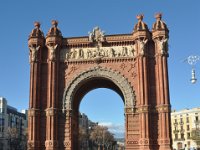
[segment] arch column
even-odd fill
[[[46,41],[46,46],[48,49],[48,80],[47,99],[46,118],[46,127],[47,125],[46,132],[46,139],[45,144],[46,150],[57,150],[59,146],[58,137],[58,111],[59,113],[58,106],[58,82],[59,60],[60,59],[59,50],[62,43],[62,35],[60,31],[57,27],[58,23],[56,20],[52,20],[52,26],[49,30],[47,34]]]
[[[40,72],[40,64],[37,63],[39,62],[31,62],[31,73],[32,71],[31,78],[30,95],[30,99],[28,115],[28,124],[29,134],[30,132],[28,139],[28,150],[36,150],[40,148],[40,136],[38,131],[39,131],[40,118],[39,101],[39,90],[40,80],[39,76]]]
[[[133,34],[135,41],[135,45],[136,56],[137,66],[138,72],[137,70],[138,80],[138,89],[137,102],[139,118],[140,126],[139,143],[140,147],[137,149],[144,150],[150,150],[151,148],[150,142],[151,142],[149,131],[150,126],[149,111],[149,103],[150,105],[149,98],[149,92],[148,88],[149,86],[148,75],[149,77],[148,68],[148,59],[149,53],[148,42],[151,36],[147,25],[143,21],[143,19],[144,15],[140,14],[141,15],[137,15],[138,23],[135,25]]]
[[[64,145],[65,150],[73,150],[73,146],[72,141],[73,141],[72,136],[72,110],[67,109],[65,113],[66,113],[66,117],[65,128],[65,132],[64,130],[65,134]]]
[[[153,40],[155,44],[155,51],[156,69],[157,71],[156,76],[157,80],[156,84],[157,90],[156,88],[157,98],[157,109],[159,121],[158,124],[159,130],[158,128],[158,133],[159,137],[158,138],[159,150],[172,150],[171,131],[171,127],[170,129],[171,124],[171,120],[170,111],[171,109],[169,97],[169,92],[168,71],[167,59],[168,55],[168,37],[169,31],[167,28],[166,24],[161,20],[162,16],[163,15],[159,13],[155,15],[156,21],[156,23],[154,23],[153,28],[152,34],[153,36]]]
[[[140,130],[140,139],[139,141],[140,145],[140,149],[143,150],[150,150],[150,143],[149,124],[149,107],[148,90],[148,76],[147,70],[148,72],[147,65],[147,60],[146,56],[140,55],[139,55],[137,59],[138,63],[138,67],[139,83],[139,96],[140,104],[138,110],[139,115],[139,119],[141,123]]]
[[[139,136],[139,129],[140,131],[139,126],[140,126],[139,121],[139,116],[136,112],[136,109],[133,107],[126,107],[125,110],[125,128],[126,132],[125,137],[125,146],[126,150],[138,150],[139,148],[139,139],[138,134]]]
[[[148,78],[148,53],[147,49],[148,43],[147,45],[149,35],[148,31],[137,31],[137,35],[138,35],[136,40],[137,48],[137,57],[136,59],[138,66],[137,65],[138,71],[138,95],[138,101],[139,105],[138,106],[139,120],[141,124],[140,125],[140,133],[139,142],[140,148],[138,149],[145,150],[150,150],[151,148],[150,126],[150,120],[149,115],[150,111],[149,106],[150,108],[149,101],[149,93],[148,89],[149,85]]]
[[[44,37],[42,32],[40,29],[40,24],[39,22],[35,22],[34,25],[35,25],[35,29],[33,29],[29,37],[28,45],[30,50],[29,56],[30,68],[30,98],[29,102],[28,119],[28,133],[29,131],[28,138],[28,150],[39,150],[40,148],[41,143],[40,142],[40,135],[39,131],[40,127],[40,99],[40,85],[41,65],[41,52],[42,48],[44,45]]]
[[[170,112],[171,108],[169,100],[169,95],[168,78],[168,74],[166,69],[167,67],[167,55],[157,54],[156,58],[157,68],[157,79],[158,77],[157,84],[157,94],[158,98],[157,103],[157,109],[159,120],[158,124],[159,124],[158,136],[159,134],[158,144],[160,145],[160,149],[158,150],[170,150],[172,149],[171,144],[171,131],[170,126],[171,119]]]
[[[47,100],[46,119],[46,123],[48,127],[46,129],[46,139],[45,144],[46,150],[53,150],[58,148],[57,133],[57,116],[58,112],[57,103],[58,95],[57,97],[58,87],[58,66],[56,54],[57,54],[56,50],[58,45],[47,45],[49,51],[48,70],[48,91]]]

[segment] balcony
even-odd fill
[[[182,125],[185,123],[183,122],[178,123],[181,125]]]
[[[178,125],[178,122],[175,122],[173,123],[175,127],[176,126]]]
[[[200,120],[195,120],[194,123],[196,124],[200,124]]]
[[[175,138],[174,141],[185,141],[185,138]]]
[[[186,131],[184,129],[180,129],[180,133],[184,133]]]
[[[179,132],[179,130],[173,130],[174,135],[175,134]]]

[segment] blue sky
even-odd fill
[[[64,37],[81,36],[87,35],[88,31],[91,31],[93,27],[98,26],[108,34],[127,33],[131,33],[134,25],[137,21],[135,15],[142,13],[145,15],[144,21],[150,29],[155,21],[154,14],[157,12],[163,12],[163,19],[167,24],[170,31],[169,50],[169,60],[170,97],[172,108],[179,110],[185,108],[200,107],[200,81],[193,86],[189,81],[191,74],[191,67],[187,63],[183,63],[183,60],[192,54],[200,55],[200,14],[200,0],[164,0],[160,1],[156,0],[103,0],[99,1],[89,0],[59,0],[55,1],[51,0],[38,0],[30,1],[26,0],[14,1],[8,0],[0,2],[0,19],[1,17],[0,29],[0,96],[7,98],[9,105],[16,107],[20,110],[28,107],[29,93],[29,81],[30,71],[28,59],[28,49],[27,44],[28,36],[33,28],[33,21],[40,21],[42,30],[46,34],[51,25],[51,20],[55,19],[59,21],[59,26]],[[117,94],[108,90],[95,90],[87,94],[81,104],[81,110],[86,111],[90,110],[91,115],[101,116],[95,119],[108,122],[112,118],[111,122],[118,123],[123,122],[123,108],[123,104]],[[97,95],[111,95],[112,100],[118,99],[115,103],[115,107],[113,107],[113,101],[109,100],[106,101],[107,105],[111,107],[113,112],[106,112],[111,115],[105,118],[104,112],[98,110],[106,105],[98,104],[103,101],[96,100]],[[197,77],[200,80],[200,61],[196,66]],[[119,116],[120,117],[113,117],[113,113]],[[95,103],[91,99],[95,99]],[[95,108],[94,110],[90,108]]]

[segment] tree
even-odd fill
[[[25,133],[21,135],[20,141],[21,149],[23,150],[27,150],[27,146],[28,136],[28,129],[26,128],[24,132]]]
[[[17,128],[13,128],[9,127],[7,129],[7,135],[10,147],[11,150],[16,148],[17,150],[19,146],[19,140],[20,142],[19,138],[19,134]]]
[[[91,130],[90,137],[90,141],[91,139],[92,143],[96,143],[95,144],[98,148],[99,150],[101,146],[102,147],[103,147],[104,150],[105,146],[107,150],[110,149],[111,149],[112,143],[114,142],[114,138],[113,134],[112,134],[109,132],[107,127],[96,125],[98,126],[96,126]]]
[[[26,131],[25,130],[25,134],[20,135],[19,131],[16,127],[10,128],[12,127],[8,127],[7,130],[7,138],[10,146],[10,150],[26,150],[27,140],[27,136],[28,132]]]
[[[104,140],[105,138],[104,143],[105,147],[106,145],[107,150],[111,147],[114,141],[115,141],[114,138],[113,134],[112,134],[107,130],[104,135]]]
[[[89,135],[85,129],[81,127],[79,127],[79,137],[80,149],[83,149],[87,147],[87,143],[89,138]]]

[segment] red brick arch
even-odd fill
[[[125,126],[126,135],[125,136],[125,144],[126,150],[171,150],[170,105],[169,95],[168,74],[167,60],[168,56],[168,30],[166,24],[161,20],[162,14],[156,14],[156,21],[153,25],[152,31],[149,31],[148,27],[143,21],[143,15],[137,15],[138,22],[134,27],[133,33],[129,34],[106,35],[97,27],[93,29],[89,36],[66,38],[62,36],[61,32],[57,27],[57,21],[52,21],[52,26],[47,34],[45,38],[38,22],[35,23],[35,28],[30,34],[28,43],[30,51],[30,66],[31,70],[30,83],[29,119],[28,126],[29,133],[28,142],[28,150],[78,150],[78,110],[81,99],[88,92],[93,89],[103,87],[111,89],[117,92],[122,98],[124,102]]]

